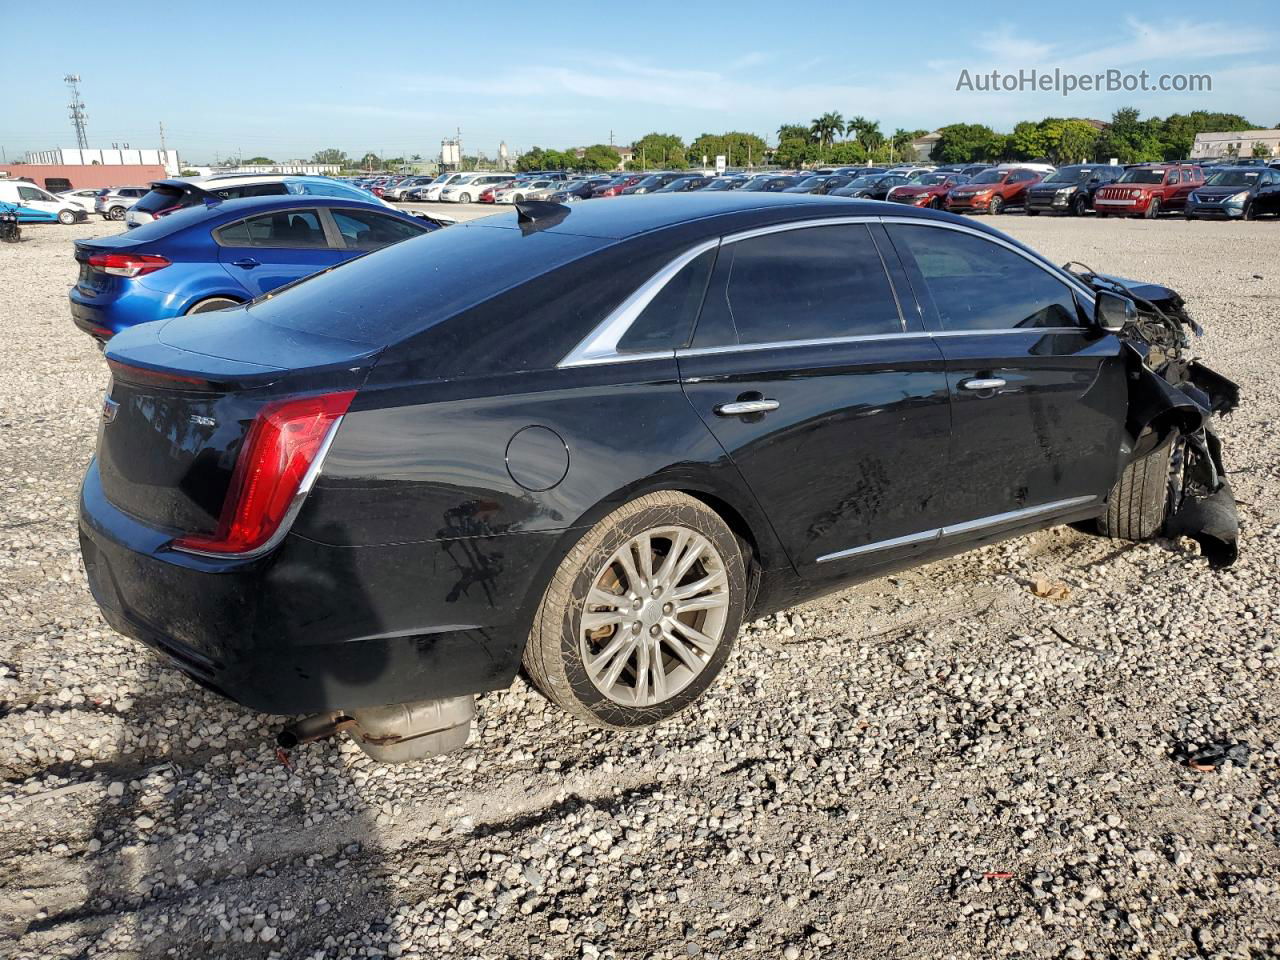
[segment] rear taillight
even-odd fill
[[[155,211],[152,216],[157,219],[161,217],[166,216],[178,210],[183,209],[182,204],[178,204]]]
[[[174,540],[170,546],[180,551],[220,556],[252,556],[274,547],[278,534],[283,535],[318,474],[325,452],[354,396],[354,390],[278,401],[267,405],[254,419],[236,463],[217,530],[212,536],[186,536]]]
[[[171,261],[162,256],[155,255],[120,253],[101,253],[90,256],[88,261],[89,265],[105,273],[112,275],[133,278],[155,272],[170,265]]]

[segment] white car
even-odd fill
[[[421,190],[421,200],[428,202],[438,202],[444,188],[458,182],[468,174],[454,173],[440,176],[426,188]]]
[[[383,199],[396,202],[403,201],[407,192],[417,188],[427,186],[435,181],[431,176],[414,176],[401,181],[393,187],[388,188],[383,191]]]
[[[528,199],[530,194],[535,191],[544,192],[553,187],[558,187],[563,181],[548,179],[538,179],[531,181],[520,181],[507,188],[496,191],[494,197],[496,203],[511,204]]]
[[[28,181],[0,179],[0,202],[16,206],[20,223],[57,222],[70,225],[87,219],[87,212],[79,203],[56,196]]]
[[[160,215],[203,203],[257,196],[292,194],[308,196],[328,196],[361,201],[393,209],[393,204],[351,184],[328,177],[280,174],[215,174],[209,176],[160,180],[151,183],[149,192],[128,209],[123,219],[130,228],[152,221]]]
[[[95,202],[97,195],[101,192],[101,188],[84,188],[62,191],[55,195],[61,198],[76,203],[88,212],[93,212],[95,208]]]
[[[490,187],[499,184],[505,183],[515,179],[513,174],[474,173],[476,174],[463,174],[461,179],[447,185],[441,190],[439,198],[441,202],[451,202],[470,203],[477,200],[480,194]]]

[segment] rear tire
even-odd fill
[[[547,587],[533,623],[522,661],[530,680],[546,697],[569,713],[592,726],[621,729],[651,725],[671,717],[701,697],[729,658],[745,607],[746,577],[740,542],[718,514],[700,501],[681,493],[663,491],[640,496],[598,521],[565,557]],[[592,629],[583,622],[589,617],[598,624]]]
[[[195,304],[186,311],[187,315],[209,312],[224,309],[230,307],[239,305],[239,301],[226,297],[212,297]]]
[[[1169,498],[1172,455],[1180,436],[1175,432],[1162,446],[1127,465],[1107,498],[1105,513],[1097,519],[1100,534],[1113,538],[1138,541],[1147,540],[1157,535],[1165,522]]]

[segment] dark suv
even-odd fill
[[[1213,563],[1234,559],[1233,506],[1212,421],[1237,403],[1236,388],[1188,355],[1190,320],[1172,290],[1065,271],[1005,235],[949,215],[898,205],[808,195],[700,192],[568,205],[539,203],[395,244],[240,307],[141,325],[117,335],[105,352],[113,375],[79,505],[82,552],[92,593],[113,627],[155,647],[200,684],[260,711],[314,714],[288,733],[296,741],[344,729],[375,757],[423,756],[465,741],[475,693],[507,687],[520,669],[550,699],[586,724],[623,729],[660,722],[697,700],[726,665],[741,623],[854,582],[1058,523],[1090,521],[1109,536],[1141,540],[1165,531],[1199,537]]]
[[[1125,171],[1119,165],[1091,164],[1064,166],[1028,189],[1025,198],[1025,213],[1030,217],[1042,212],[1051,213],[1068,213],[1080,217],[1092,208],[1094,195],[1100,187],[1115,182]]]

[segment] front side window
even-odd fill
[[[420,235],[428,231],[404,220],[370,210],[330,209],[331,214],[343,239],[346,249],[369,251]]]
[[[44,199],[44,195],[38,190],[34,188],[25,186],[19,186],[18,191],[19,199],[23,201],[36,201]]]
[[[904,254],[913,258],[936,308],[943,332],[1077,326],[1079,320],[1075,299],[1068,285],[1026,258],[998,244],[964,232],[934,227],[892,225],[889,229],[894,242]]]
[[[747,344],[898,333],[903,329],[897,303],[878,250],[867,228],[861,224],[843,224],[782,231],[725,245],[721,256],[732,256],[723,296],[739,343]]]
[[[214,233],[220,246],[237,247],[290,248],[324,248],[328,244],[316,210],[291,210],[270,213],[248,218],[223,227]]]

